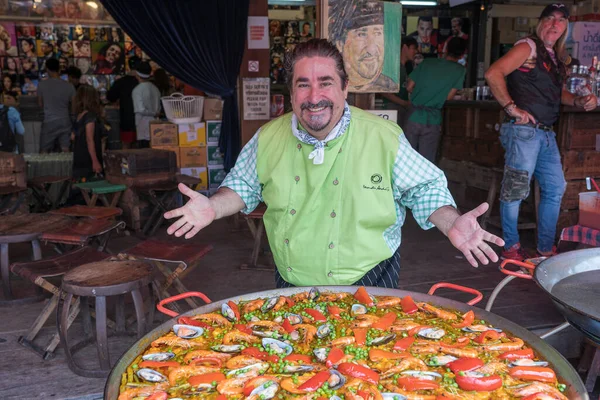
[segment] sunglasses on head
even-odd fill
[[[562,8],[567,7],[563,4],[552,4],[552,7],[558,8]]]

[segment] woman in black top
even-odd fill
[[[102,145],[102,126],[101,117],[103,112],[98,93],[92,86],[86,85],[81,85],[77,90],[74,102],[74,111],[77,116],[72,135],[73,145],[73,178],[78,181],[90,179],[103,173]]]

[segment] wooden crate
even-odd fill
[[[8,186],[27,187],[27,172],[26,163],[22,155],[4,152],[0,152],[0,186]]]
[[[473,117],[473,111],[472,109],[460,107],[461,108],[447,107],[445,109],[443,120],[444,136],[461,137],[468,137],[470,132],[472,131]]]
[[[499,134],[499,128],[504,117],[503,111],[490,109],[476,109],[474,116],[474,132],[473,136],[476,138],[481,138],[485,139],[498,140]]]
[[[598,113],[564,113],[559,126],[560,132],[560,145],[562,149],[569,150],[596,150],[596,135],[600,135],[600,127],[598,124]]]
[[[567,181],[584,179],[588,177],[600,176],[600,152],[592,151],[591,150],[581,151],[569,150],[562,153],[562,161],[565,178]]]

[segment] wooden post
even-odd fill
[[[366,93],[364,94],[356,94],[355,96],[355,100],[354,104],[355,106],[364,110],[372,110],[376,107],[374,106],[375,102],[375,94],[373,93]]]

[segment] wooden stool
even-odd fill
[[[52,176],[40,176],[28,180],[27,184],[32,190],[33,195],[37,201],[37,205],[35,207],[36,212],[56,209],[58,205],[62,200],[70,185],[71,177],[67,176],[66,177]],[[53,199],[49,192],[50,189],[53,184],[61,184],[59,193],[56,199]]]
[[[180,293],[185,293],[190,291],[182,284],[181,280],[198,266],[200,259],[213,249],[211,245],[203,246],[186,242],[174,241],[164,241],[153,239],[148,239],[127,250],[121,257],[133,257],[136,259],[143,259],[152,262],[157,269],[164,275],[165,279],[164,283],[156,282],[154,286],[158,288],[158,297],[162,299],[173,296],[168,292],[172,286]],[[186,298],[186,302],[193,308],[200,307],[192,298]],[[171,269],[167,264],[176,264],[175,270]]]
[[[11,215],[15,213],[19,208],[25,198],[26,194],[27,188],[23,187],[11,186],[0,186],[0,215]]]
[[[122,184],[112,184],[105,180],[97,181],[75,184],[73,187],[80,189],[85,200],[88,206],[95,206],[99,198],[105,207],[116,207],[117,204],[121,195],[127,188],[127,186]],[[108,196],[112,194],[112,198],[109,202]],[[92,196],[90,198],[90,192]]]
[[[22,277],[30,281],[41,288],[52,294],[52,297],[33,323],[26,336],[20,336],[17,341],[24,346],[32,349],[44,359],[48,359],[54,356],[54,352],[60,340],[58,330],[44,347],[34,343],[35,338],[48,319],[53,313],[60,299],[60,289],[49,281],[48,278],[59,277],[71,270],[82,265],[106,259],[109,255],[96,250],[90,247],[84,247],[68,253],[36,261],[13,263],[10,268],[13,273]],[[71,317],[69,319],[69,326],[79,311],[79,299],[73,305]]]
[[[489,224],[497,228],[502,228],[500,217],[491,217],[491,214],[498,195],[500,193],[503,176],[503,170],[499,169],[494,169],[494,172],[492,180],[488,193],[486,202],[488,203],[489,207],[485,214],[482,216],[480,224],[484,231]],[[532,229],[537,231],[537,218],[540,196],[540,189],[537,180],[533,179],[533,197],[535,212],[535,221],[522,221],[517,224],[517,229],[522,230]]]
[[[49,214],[57,215],[61,215],[73,217],[87,218],[96,219],[109,219],[119,217],[122,213],[122,209],[115,207],[106,207],[90,206],[76,205],[74,206],[66,207],[49,211]]]
[[[250,270],[259,270],[274,271],[275,269],[274,265],[262,265],[258,264],[258,260],[262,245],[262,241],[264,233],[264,226],[263,217],[267,207],[262,203],[252,212],[246,215],[242,215],[246,220],[249,228],[254,239],[253,249],[249,264],[242,264],[239,268]]]
[[[151,214],[144,225],[142,230],[143,236],[152,237],[164,220],[164,213],[172,209],[178,193],[178,182],[163,182],[141,187],[136,187],[135,190],[139,193],[147,196],[153,207]]]
[[[58,305],[58,326],[69,367],[76,374],[87,377],[105,378],[109,374],[111,366],[108,349],[106,307],[106,296],[118,296],[116,311],[116,334],[122,334],[126,333],[124,309],[124,293],[131,293],[135,307],[137,322],[137,335],[138,339],[144,335],[146,328],[146,319],[143,300],[140,290],[151,282],[153,273],[152,265],[139,261],[100,261],[75,268],[64,276],[61,292],[65,294],[65,299]],[[100,369],[89,369],[78,366],[73,359],[73,354],[94,340],[91,330],[91,320],[87,303],[87,297],[95,297],[96,327],[96,343],[99,359]],[[68,322],[73,296],[80,296],[82,306],[83,326],[86,338],[77,344],[70,346],[68,338]]]
[[[585,379],[585,386],[587,391],[591,393],[594,389],[596,381],[600,375],[600,346],[588,339],[586,339],[585,349],[578,366],[578,371],[580,374],[587,373]]]
[[[109,252],[107,248],[110,236],[114,231],[125,227],[125,222],[108,219],[95,219],[85,218],[77,220],[70,224],[59,229],[49,231],[42,234],[40,238],[42,241],[54,243],[57,251],[61,253],[68,249],[66,246],[83,246],[90,245],[95,242],[99,251],[105,251]]]

